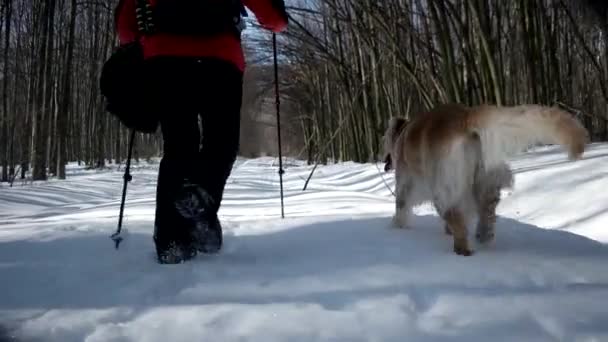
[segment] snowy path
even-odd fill
[[[375,166],[350,163],[319,167],[306,192],[300,191],[311,167],[300,164],[289,165],[285,177],[285,220],[280,219],[278,177],[272,158],[239,161],[229,182],[221,215],[226,227],[225,248],[220,255],[199,258],[183,265],[157,265],[154,261],[152,234],[156,173],[155,166],[136,167],[129,189],[125,225],[130,235],[117,252],[108,236],[115,230],[122,180],[120,171],[91,172],[72,167],[70,180],[0,188],[0,337],[15,335],[18,341],[473,341],[608,341],[608,145],[593,145],[581,162],[570,163],[559,149],[544,148],[512,160],[516,178],[514,194],[506,194],[500,206],[496,243],[488,247],[477,247],[475,256],[466,258],[451,254],[451,239],[443,234],[441,223],[429,206],[418,207],[413,230],[395,230],[389,224],[393,208],[392,198]],[[383,174],[387,182],[393,185],[393,174]]]

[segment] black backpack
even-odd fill
[[[106,111],[118,118],[126,127],[142,133],[155,133],[159,125],[159,115],[153,102],[148,95],[146,76],[142,46],[138,41],[117,48],[103,65],[99,81],[100,91],[104,98]]]

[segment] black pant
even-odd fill
[[[211,196],[213,203],[206,210],[216,214],[220,206],[226,181],[230,174],[239,149],[240,115],[242,92],[242,72],[231,63],[215,59],[176,57],[156,57],[148,61],[148,74],[151,78],[149,86],[151,99],[161,111],[160,121],[164,144],[163,153],[158,176],[155,227],[154,239],[158,248],[162,248],[172,241],[188,243],[190,228],[175,209],[175,198],[186,181],[198,185]]]

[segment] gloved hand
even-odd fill
[[[270,0],[272,6],[279,12],[286,22],[288,22],[288,15],[286,11],[284,0]]]

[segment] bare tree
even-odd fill
[[[368,161],[377,159],[379,142],[388,119],[396,115],[408,116],[437,104],[446,102],[510,104],[527,102],[564,105],[584,113],[585,123],[596,139],[607,139],[605,107],[608,103],[606,95],[606,76],[608,71],[607,36],[606,25],[587,25],[589,14],[580,2],[560,0],[520,0],[513,2],[494,0],[398,0],[387,2],[367,0],[323,0],[315,3],[305,2],[289,8],[294,19],[286,40],[291,71],[298,76],[291,78],[292,95],[297,101],[308,150],[307,157],[316,160],[345,160]],[[598,6],[594,7],[605,18],[606,6]]]
[[[312,163],[336,160],[372,161],[377,159],[381,137],[388,119],[393,116],[409,116],[442,102],[514,104],[528,102],[559,105],[581,115],[594,140],[608,140],[608,124],[605,109],[608,104],[608,7],[604,1],[542,0],[400,0],[386,1],[364,0],[287,0],[292,18],[287,33],[279,35],[281,107],[286,154],[307,159]],[[105,111],[98,85],[100,68],[117,44],[113,11],[118,0],[0,0],[0,69],[2,73],[0,115],[0,181],[8,181],[19,171],[21,176],[41,180],[54,176],[66,178],[66,162],[78,162],[92,168],[124,161],[129,132]],[[251,156],[276,153],[276,131],[271,44],[267,31],[245,36],[248,66],[244,87],[243,110],[242,153]],[[137,157],[147,159],[162,153],[161,132],[154,135],[137,135]]]

